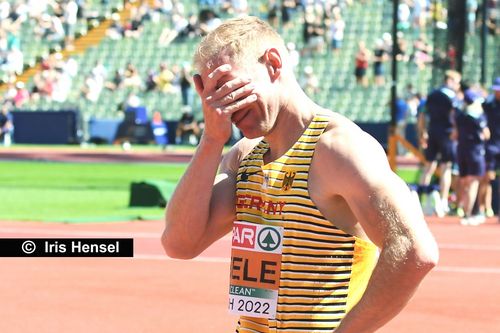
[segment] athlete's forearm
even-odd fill
[[[423,278],[435,266],[435,260],[432,251],[432,246],[428,249],[422,249],[418,251],[414,248],[410,248],[402,256],[400,252],[398,255],[402,260],[395,262],[394,257],[391,252],[401,249],[399,245],[390,245],[381,251],[379,260],[372,274],[370,281],[364,294],[360,300],[344,318],[335,333],[363,333],[374,332],[392,319],[404,308],[415,292]]]
[[[179,258],[187,258],[192,257],[201,237],[202,237],[207,226],[210,209],[210,203],[214,181],[216,176],[222,153],[223,148],[223,144],[216,143],[202,138],[200,143],[185,173],[179,182],[171,198],[168,203],[165,217],[166,221],[166,225],[162,240],[163,245],[168,255]]]

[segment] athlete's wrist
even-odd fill
[[[199,144],[199,148],[207,148],[215,150],[219,150],[222,151],[227,140],[225,140],[216,136],[208,135],[205,133],[201,136]]]

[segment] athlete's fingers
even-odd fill
[[[204,88],[203,82],[200,75],[198,74],[194,74],[193,76],[193,80],[195,87],[196,90],[198,94],[199,95],[201,96],[203,92]]]
[[[235,101],[247,95],[252,92],[255,87],[251,82],[250,78],[241,77],[237,77],[237,78],[227,81],[212,94],[206,96],[206,102],[218,106],[226,105]]]
[[[223,85],[216,90],[214,94],[214,98],[218,98],[224,96],[241,87],[247,84],[250,84],[250,78],[246,77],[238,77],[224,83]]]
[[[254,91],[255,87],[254,85],[250,83],[251,84],[246,84],[235,90],[233,90],[228,94],[221,98],[218,102],[221,105],[228,105],[237,101],[249,95]]]
[[[230,72],[232,68],[230,64],[223,64],[215,69],[210,73],[209,73],[207,77],[209,79],[204,84],[205,91],[212,91],[216,89],[218,81],[225,75]]]
[[[255,102],[257,100],[257,96],[256,94],[252,94],[231,104],[224,106],[225,107],[216,108],[216,111],[219,112],[229,115],[230,115],[237,111],[247,107],[251,104]]]

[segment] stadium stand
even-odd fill
[[[94,119],[120,119],[124,117],[122,107],[132,91],[151,116],[157,110],[165,120],[172,121],[179,119],[184,106],[179,86],[179,74],[184,66],[190,64],[193,51],[200,39],[198,32],[202,22],[211,10],[223,20],[242,12],[267,19],[273,1],[248,1],[248,8],[231,8],[231,1],[211,1],[221,4],[214,8],[204,8],[198,0],[172,1],[144,1],[124,2],[116,0],[98,1],[84,1],[86,5],[78,22],[75,45],[71,51],[64,48],[64,41],[48,42],[36,32],[41,23],[39,19],[30,14],[22,20],[17,34],[23,56],[24,72],[13,78],[4,71],[1,76],[5,90],[13,92],[15,81],[25,82],[32,98],[16,108],[20,110],[58,110],[79,109],[85,124]],[[380,0],[352,1],[324,1],[323,8],[311,8],[321,23],[324,31],[322,51],[308,52],[309,44],[304,41],[305,7],[297,7],[286,11],[291,20],[286,25],[278,24],[277,28],[284,37],[286,42],[292,42],[301,53],[296,75],[301,75],[308,66],[313,68],[320,84],[313,97],[319,104],[341,113],[358,122],[388,122],[390,118],[390,61],[384,62],[386,81],[381,85],[373,84],[372,60],[367,72],[370,82],[369,87],[357,86],[354,74],[354,59],[359,41],[365,42],[369,50],[373,50],[378,40],[384,40],[390,54],[392,47],[390,35],[392,18],[392,2]],[[436,7],[423,25],[410,19],[400,25],[400,43],[398,47],[399,91],[404,92],[410,82],[415,92],[427,93],[431,87],[434,29],[439,20]],[[339,7],[346,23],[343,44],[338,52],[332,52],[330,45],[329,24],[333,7]],[[465,77],[476,82],[479,78],[479,35],[469,35],[469,46],[465,64]],[[498,73],[498,42],[493,37],[488,49],[488,78]],[[173,89],[161,90],[147,87],[158,85],[159,74],[164,69],[173,73]],[[202,118],[199,103],[195,98],[192,107],[197,120]],[[58,8],[49,6],[41,15],[58,16]],[[43,84],[52,80],[50,89],[63,89],[64,93],[45,92]],[[316,6],[314,1],[296,1],[312,7]],[[402,21],[408,10],[403,7],[399,8]],[[9,0],[13,9],[19,1]],[[197,20],[197,24],[187,25]]]

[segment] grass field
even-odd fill
[[[148,163],[65,163],[37,161],[33,162],[23,161],[3,161],[0,165],[0,220],[53,221],[76,223],[131,220],[144,219],[161,219],[163,214],[163,207],[128,207],[130,196],[130,186],[132,182],[147,180],[163,180],[175,185],[185,169],[186,164]],[[403,169],[398,173],[408,182],[414,182],[418,177],[418,171],[409,169]]]
[[[24,220],[76,222],[119,221],[135,219],[158,219],[162,217],[163,209],[159,207],[147,208],[128,208],[130,193],[130,184],[135,181],[150,180],[164,180],[176,183],[185,168],[185,164],[129,163],[125,164],[109,163],[96,164],[92,163],[69,163],[10,161],[3,161],[0,165],[0,219],[7,220]]]

